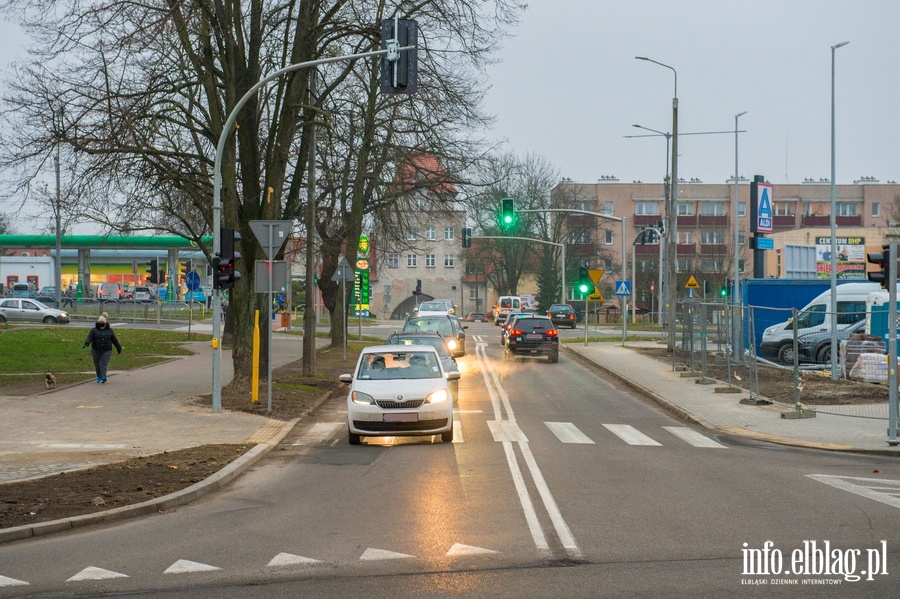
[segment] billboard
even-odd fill
[[[836,237],[836,270],[838,279],[851,279],[866,280],[866,260],[865,237]],[[824,279],[830,279],[831,273],[831,237],[816,237],[816,270],[817,278]]]

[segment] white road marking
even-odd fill
[[[175,574],[197,572],[221,570],[218,567],[182,559],[177,561],[164,571],[165,574]]]
[[[557,437],[562,443],[587,444],[594,444],[595,442],[588,437],[577,428],[573,423],[563,422],[545,422],[545,424]]]
[[[117,449],[122,449],[130,447],[128,444],[88,444],[66,443],[40,443],[37,447],[52,449],[83,449],[94,450]]]
[[[630,445],[657,446],[661,446],[661,444],[629,425],[603,424],[603,426]]]
[[[512,442],[505,440],[502,444],[516,491],[519,497],[527,524],[537,551],[543,557],[550,557],[551,553],[548,542],[542,529],[522,473],[514,454]]]
[[[888,479],[840,476],[819,474],[809,474],[808,477],[823,483],[900,509],[900,497],[897,492],[900,488],[900,481]]]
[[[21,586],[30,584],[28,582],[4,576],[0,575],[0,587]]]
[[[413,558],[415,556],[401,553],[393,552],[386,550],[371,548],[367,548],[366,550],[359,559],[366,561]]]
[[[453,431],[453,443],[464,443],[464,438],[461,420],[454,420]]]
[[[726,446],[694,430],[687,427],[681,427],[663,426],[662,428],[668,431],[694,447],[707,448],[727,448]]]
[[[119,578],[128,578],[128,575],[92,566],[84,569],[77,574],[69,578],[66,582],[89,580],[99,580]]]
[[[514,442],[527,443],[528,439],[521,430],[516,422],[513,421],[496,420],[487,422],[495,442],[506,442],[504,441]]]
[[[320,560],[299,556],[293,554],[282,552],[275,556],[266,566],[272,567],[298,565],[311,565],[321,563]]]
[[[454,412],[456,414],[479,414],[483,413],[483,410],[477,409],[471,409],[467,410],[463,409],[455,409]]]
[[[316,423],[297,441],[292,445],[315,445],[323,443],[337,433],[346,423],[341,422],[337,423]]]
[[[446,554],[446,556],[453,557],[476,555],[494,554],[498,553],[493,550],[456,543],[455,543]]]

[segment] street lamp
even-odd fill
[[[739,265],[739,212],[738,208],[739,198],[739,183],[738,148],[738,118],[748,113],[745,111],[735,115],[735,127],[734,131],[735,143],[734,197],[733,206],[734,234],[733,242],[734,262],[734,287],[731,295],[732,311],[732,355],[735,360],[739,359],[739,341],[741,332],[739,327],[740,319],[735,319],[736,306],[739,289],[740,274]]]
[[[646,57],[636,57],[636,59],[650,62],[672,70],[674,77],[674,91],[672,105],[673,120],[672,133],[672,152],[671,187],[670,187],[672,214],[668,237],[669,257],[668,272],[669,284],[667,290],[667,300],[670,306],[668,329],[668,349],[674,353],[675,347],[675,323],[677,311],[677,243],[678,239],[677,228],[677,193],[678,173],[677,169],[678,149],[678,110],[677,87],[677,72],[673,67]]]
[[[831,300],[830,304],[831,322],[831,339],[832,371],[831,376],[832,380],[838,380],[837,321],[837,302],[836,291],[837,279],[836,266],[836,200],[835,177],[835,50],[850,43],[846,41],[835,45],[831,46],[832,63],[831,76],[831,179],[830,183],[831,197],[831,208],[830,227],[831,231],[830,250],[830,280]]]

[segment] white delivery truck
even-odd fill
[[[798,338],[809,334],[830,331],[831,321],[829,314],[831,307],[831,289],[812,300],[800,311],[795,321],[789,320],[770,327],[764,331],[760,345],[760,353],[765,356],[772,357],[785,364],[793,364],[793,338],[795,328]],[[882,289],[878,283],[868,282],[844,283],[836,287],[837,299],[837,329],[843,330],[866,318],[866,310],[869,294]],[[830,351],[830,344],[827,348],[823,346],[820,351]]]

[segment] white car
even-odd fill
[[[453,438],[453,398],[449,382],[459,380],[460,374],[458,370],[446,371],[434,347],[423,345],[400,346],[394,345],[365,347],[358,358],[355,374],[340,374],[340,382],[351,384],[347,399],[348,415],[348,440],[351,445],[359,444],[362,436],[380,436],[441,435],[442,442],[451,442]]]
[[[428,316],[449,315],[453,314],[453,309],[452,305],[448,306],[445,300],[428,300],[419,305],[415,312],[416,316]]]

